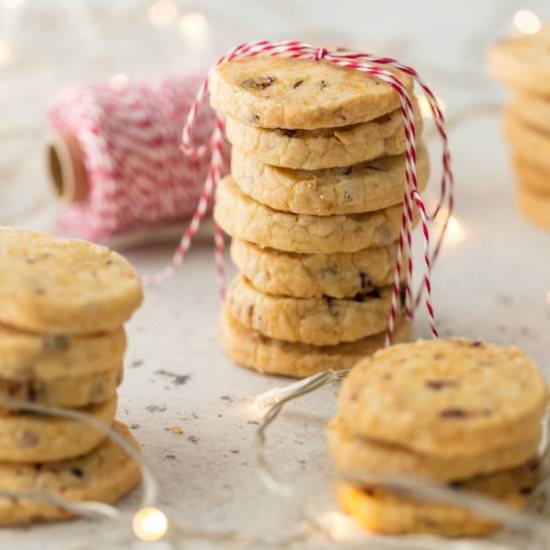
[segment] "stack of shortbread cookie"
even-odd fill
[[[135,272],[125,259],[103,247],[81,241],[63,241],[44,234],[23,230],[0,228],[0,400],[0,491],[40,491],[53,493],[70,500],[96,500],[113,503],[134,487],[140,480],[139,466],[102,432],[79,420],[11,409],[2,404],[1,397],[66,408],[86,413],[113,428],[133,445],[137,445],[126,426],[114,420],[117,402],[117,386],[121,382],[126,340],[123,325],[142,302],[142,289]],[[0,498],[0,525],[16,524],[67,518],[71,513],[46,501],[28,498]]]
[[[494,76],[513,89],[512,96],[505,109],[505,134],[512,150],[513,160],[519,179],[518,197],[521,209],[530,220],[550,230],[550,74],[547,69],[550,58],[550,27],[545,27],[535,35],[527,35],[506,39],[496,44],[490,51],[489,60],[490,69]]]
[[[226,116],[226,132],[233,146],[231,174],[219,184],[214,219],[233,238],[231,255],[241,272],[230,286],[222,322],[222,343],[228,355],[240,364],[264,372],[303,377],[324,369],[349,367],[360,358],[384,345],[402,212],[405,140],[398,94],[388,86],[364,74],[321,61],[258,57],[227,62],[215,71],[210,83],[212,106]],[[429,160],[425,147],[419,142],[418,161],[419,186],[424,189],[429,176]],[[399,321],[395,335],[398,342],[409,338],[409,326]],[[411,79],[403,74],[396,74],[410,93],[414,85]],[[415,115],[420,134],[421,121],[415,104]]]
[[[397,345],[378,352],[355,366],[343,383],[339,396],[339,413],[327,428],[328,444],[341,479],[336,488],[341,505],[369,530],[385,533],[430,533],[448,536],[474,536],[488,533],[499,527],[495,522],[454,505],[420,499],[383,486],[382,480],[418,478],[446,484],[456,490],[475,492],[517,509],[523,507],[538,481],[538,457],[542,428],[541,422],[547,406],[548,392],[545,380],[537,365],[519,349],[463,339],[436,340]]]

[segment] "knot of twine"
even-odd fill
[[[342,50],[330,51],[325,48],[317,48],[296,40],[278,42],[258,41],[240,44],[218,59],[214,68],[235,59],[253,57],[261,55],[300,59],[322,60],[375,77],[388,85],[398,93],[403,121],[405,141],[405,175],[403,199],[403,211],[390,308],[388,314],[387,345],[391,344],[399,308],[401,286],[405,290],[404,311],[407,318],[412,319],[423,294],[431,332],[434,337],[439,337],[431,297],[431,272],[433,263],[438,255],[453,208],[453,179],[450,154],[443,113],[436,97],[414,69],[388,57],[380,57],[367,53]],[[145,278],[145,282],[151,284],[158,283],[174,274],[181,265],[204,216],[223,169],[223,156],[222,152],[224,123],[218,115],[211,137],[206,144],[195,145],[192,138],[196,117],[208,90],[209,80],[208,76],[200,86],[182,132],[182,151],[193,159],[211,153],[211,159],[205,182],[195,213],[168,266],[158,273]],[[417,185],[416,162],[417,158],[416,139],[416,129],[411,98],[406,88],[389,68],[402,72],[410,76],[422,91],[430,107],[435,125],[442,144],[442,173],[439,198],[433,212],[429,215]],[[424,274],[422,284],[415,299],[411,289],[413,271],[412,244],[413,210],[418,209],[424,246]],[[215,255],[222,299],[225,293],[224,246],[222,229],[216,225],[215,240]],[[435,218],[445,204],[446,218],[432,254],[429,226],[429,222]],[[405,257],[407,262],[404,280],[401,284]]]
[[[328,50],[326,48],[322,47],[320,49],[319,47],[314,58],[317,61],[324,59],[327,55],[328,54]]]

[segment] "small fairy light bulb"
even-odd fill
[[[418,98],[418,103],[421,115],[424,118],[430,118],[432,114],[431,111],[429,103],[426,97],[425,96],[421,96],[419,97]]]
[[[160,540],[166,535],[168,528],[168,520],[165,514],[157,508],[153,507],[145,507],[141,509],[134,515],[132,524],[135,535],[141,540],[147,542],[155,542]]]
[[[250,401],[245,401],[240,405],[240,409],[245,415],[255,417],[259,416],[261,413],[261,409],[255,399]]]
[[[7,9],[15,9],[19,7],[23,4],[25,0],[2,0],[2,6]]]
[[[455,216],[451,216],[448,223],[446,237],[450,242],[457,243],[463,241],[465,237],[465,231],[462,225]]]
[[[432,113],[429,101],[426,96],[421,96],[417,98],[417,100],[422,118],[432,118]],[[441,111],[446,112],[446,104],[441,97],[436,97],[438,103]]]
[[[277,390],[269,390],[260,394],[255,397],[252,403],[252,407],[254,411],[262,411],[277,402]]]
[[[514,25],[519,32],[523,34],[536,34],[541,28],[541,22],[539,18],[536,14],[531,11],[527,10],[520,10],[515,13],[513,20]]]
[[[458,243],[462,241],[466,238],[466,232],[462,224],[455,216],[451,215],[449,219],[447,227],[445,236],[445,240],[450,243]],[[437,222],[443,225],[445,220],[448,215],[448,211],[446,208],[442,208],[439,212],[436,218]]]
[[[181,17],[178,23],[179,29],[183,37],[193,45],[199,47],[204,47],[208,42],[208,20],[204,14],[196,12],[192,12],[186,14]]]
[[[14,50],[13,45],[8,41],[0,38],[0,65],[4,65],[9,63],[12,59]]]
[[[110,86],[116,89],[120,89],[124,87],[128,84],[128,77],[124,74],[120,73],[112,76],[109,80],[109,82]]]
[[[150,21],[154,24],[159,26],[168,24],[174,21],[178,15],[178,7],[174,0],[157,0],[150,6],[148,14]]]
[[[361,533],[360,529],[352,518],[338,511],[328,511],[319,518],[321,523],[328,531],[333,539],[337,541],[356,540]]]

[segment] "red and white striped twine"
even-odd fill
[[[68,233],[92,240],[102,242],[147,228],[157,228],[176,223],[191,217],[195,210],[210,163],[210,140],[216,125],[216,114],[210,109],[204,109],[197,121],[197,131],[195,138],[199,143],[208,144],[208,153],[199,158],[182,156],[180,148],[181,133],[189,111],[194,102],[197,87],[204,81],[205,73],[199,73],[164,79],[157,83],[131,81],[121,86],[115,86],[109,83],[77,83],[65,86],[55,98],[49,111],[49,121],[53,130],[62,134],[71,134],[77,138],[82,152],[87,177],[88,191],[85,200],[65,205],[59,211],[57,224]],[[230,147],[222,141],[226,158]],[[213,155],[222,147],[218,139],[218,146]],[[221,162],[218,154],[215,165]],[[222,170],[228,170],[226,161]]]
[[[240,58],[262,55],[302,59],[323,60],[376,77],[391,86],[399,95],[405,135],[405,173],[403,211],[391,304],[388,315],[387,344],[392,342],[399,307],[400,285],[400,276],[403,270],[403,258],[407,257],[405,284],[405,313],[408,318],[412,317],[424,291],[426,308],[431,332],[434,337],[439,337],[431,297],[431,269],[440,249],[453,207],[453,179],[450,154],[443,113],[436,97],[414,69],[388,57],[378,57],[367,53],[344,51],[330,51],[324,48],[316,48],[296,40],[273,43],[265,40],[239,44],[218,60],[215,66]],[[417,158],[416,139],[416,127],[412,109],[411,97],[400,81],[387,67],[396,69],[412,77],[427,99],[443,147],[442,162],[443,169],[438,202],[433,213],[429,216],[417,185],[416,163]],[[204,215],[209,201],[221,176],[222,164],[223,121],[219,116],[209,143],[196,146],[193,142],[193,132],[196,118],[208,90],[208,77],[199,88],[182,133],[182,151],[191,158],[198,158],[211,151],[211,161],[202,193],[191,222],[180,243],[169,265],[160,273],[151,277],[150,282],[157,282],[174,273],[181,264]],[[412,249],[412,230],[414,205],[419,212],[424,246],[424,271],[423,284],[414,300],[411,289],[411,281],[413,272]],[[217,226],[215,244],[216,262],[223,298],[225,291],[224,268],[224,247],[221,229]],[[435,218],[445,204],[447,215],[433,253],[430,252],[430,240],[429,221]]]

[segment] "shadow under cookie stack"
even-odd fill
[[[0,228],[0,376],[0,492],[33,492],[50,493],[71,501],[95,500],[108,503],[115,502],[137,485],[141,477],[139,465],[101,431],[80,419],[14,409],[1,402],[2,397],[44,406],[52,406],[90,415],[95,421],[110,426],[131,445],[137,448],[137,443],[125,425],[114,420],[117,406],[117,388],[122,379],[126,337],[123,325],[142,302],[142,289],[135,272],[125,259],[106,248],[82,241],[64,241],[40,233],[16,229]],[[75,515],[50,501],[29,497],[0,498],[0,525],[13,525],[70,518]]]
[[[550,27],[547,26],[535,34],[510,38],[500,41],[489,52],[489,68],[493,75],[511,89],[512,94],[504,110],[504,132],[512,152],[512,158],[519,182],[517,195],[520,208],[527,218],[538,225],[550,230],[550,75],[548,71],[548,62],[550,58]]]
[[[214,215],[217,223],[232,237],[231,256],[241,272],[229,287],[221,326],[222,344],[227,354],[238,364],[267,373],[304,377],[322,370],[348,368],[362,357],[384,346],[401,221],[405,167],[405,141],[398,94],[382,82],[353,70],[337,67],[329,62],[265,57],[256,57],[223,63],[213,74],[210,85],[212,106],[226,117],[226,133],[232,145],[231,174],[219,183]],[[419,142],[417,171],[420,189],[425,189],[429,174],[429,160],[425,147]],[[410,327],[399,318],[395,333],[395,341],[408,340]],[[414,85],[407,75],[396,74],[411,94]],[[422,123],[415,103],[415,116],[419,135]]]

